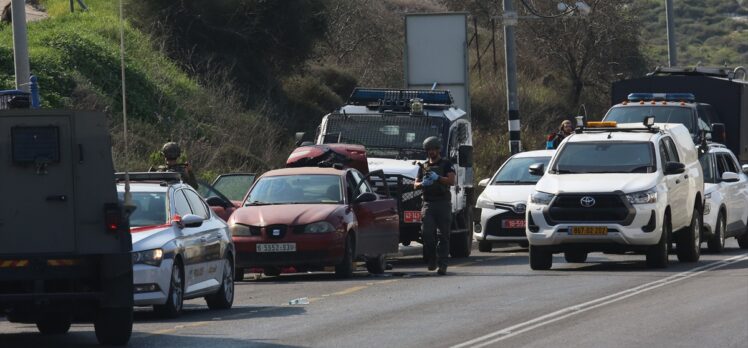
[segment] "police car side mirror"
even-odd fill
[[[683,163],[677,162],[667,162],[665,169],[664,174],[667,175],[679,174],[685,172],[685,166]]]
[[[469,145],[461,145],[458,150],[459,162],[459,166],[466,168],[473,167],[473,158],[472,153],[473,147]]]
[[[487,179],[483,179],[477,184],[481,187],[486,187],[488,184],[490,180],[489,178],[485,178]]]
[[[375,201],[377,199],[377,195],[373,193],[369,192],[364,192],[359,195],[353,202],[355,204]]]
[[[531,165],[530,165],[528,170],[531,175],[538,176],[542,176],[544,173],[544,164],[540,163],[536,163]]]
[[[187,228],[192,228],[201,226],[204,220],[204,218],[200,216],[192,214],[187,214],[181,218],[181,225]]]
[[[711,134],[711,141],[716,143],[725,144],[726,138],[726,128],[724,124],[722,123],[714,123],[710,125],[712,129]]]
[[[722,175],[721,180],[722,182],[726,182],[730,183],[731,182],[737,182],[739,181],[739,177],[737,173],[731,172],[724,172]]]

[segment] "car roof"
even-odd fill
[[[573,134],[569,136],[567,142],[576,142],[599,141],[641,141],[648,142],[658,133],[643,132],[614,132],[594,131],[577,134]]]
[[[344,174],[346,170],[332,168],[322,167],[297,167],[293,168],[285,168],[273,170],[267,172],[262,175],[263,177],[272,176],[295,175],[307,174],[316,175],[337,175],[339,176]]]
[[[535,150],[533,151],[529,151],[521,152],[516,154],[511,158],[517,158],[538,157],[552,157],[556,150]]]

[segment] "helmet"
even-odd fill
[[[439,138],[435,136],[431,136],[431,137],[426,138],[423,143],[423,147],[425,150],[434,149],[440,149],[441,147],[441,142]]]
[[[161,151],[165,158],[169,160],[176,160],[181,154],[181,150],[178,144],[174,142],[169,142],[165,144],[164,144]]]

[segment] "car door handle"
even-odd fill
[[[51,195],[46,197],[46,201],[55,201],[66,202],[67,200],[67,196],[65,195]]]

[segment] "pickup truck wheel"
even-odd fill
[[[707,241],[708,251],[715,253],[720,253],[724,250],[725,238],[725,218],[722,212],[720,212],[717,218],[713,236]]]
[[[663,268],[667,267],[669,254],[669,245],[670,247],[669,236],[671,233],[671,225],[669,217],[666,215],[663,221],[661,236],[657,244],[650,247],[646,254],[646,263],[648,268]]]
[[[343,260],[339,264],[335,266],[335,273],[338,278],[348,278],[352,277],[355,269],[354,257],[353,238],[349,235],[346,240],[344,253]]]
[[[741,249],[748,249],[748,230],[746,230],[743,234],[743,235],[736,238]]]
[[[43,317],[36,321],[36,325],[40,333],[47,335],[54,335],[67,333],[69,331],[71,324],[71,320],[69,317],[62,315],[54,315],[50,314]]]
[[[103,345],[123,345],[128,342],[132,332],[133,318],[133,310],[131,306],[124,308],[101,308],[97,310],[96,317],[94,322],[95,334],[99,343]]]
[[[230,309],[232,306],[234,298],[234,282],[233,278],[234,272],[230,255],[229,254],[225,261],[221,282],[221,287],[217,293],[206,296],[205,299],[207,304],[210,309]]]
[[[694,207],[690,226],[681,231],[678,235],[676,246],[676,251],[679,262],[697,262],[700,257],[700,246],[701,242],[700,238],[701,234],[702,216],[700,209]]]
[[[530,266],[532,270],[549,270],[552,266],[552,260],[553,254],[547,251],[540,247],[531,245],[529,247],[529,256]]]
[[[583,263],[586,261],[588,254],[587,252],[579,251],[568,251],[564,253],[565,260],[569,263]]]
[[[368,272],[372,274],[383,274],[386,269],[386,259],[385,255],[381,254],[371,258],[367,258],[366,263],[366,267]]]
[[[464,227],[464,234],[460,233],[456,234],[451,234],[450,239],[450,255],[454,258],[463,258],[471,256],[473,236],[472,211],[472,207],[466,207],[461,215],[457,216],[458,226]]]
[[[154,311],[160,316],[168,318],[175,318],[180,315],[183,307],[184,295],[184,274],[181,263],[176,259],[174,264],[172,270],[169,292],[166,303],[162,305],[154,305]]]
[[[478,244],[478,250],[481,252],[491,252],[493,248],[493,243],[489,241],[479,241]]]

